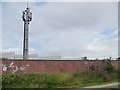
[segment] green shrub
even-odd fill
[[[47,77],[45,81],[45,88],[52,88],[56,87],[57,83],[56,84],[57,81],[54,76],[53,74],[53,76],[51,75]]]
[[[115,71],[115,68],[110,61],[107,60],[107,62],[106,60],[104,65],[103,70],[109,72],[107,73],[111,73]]]

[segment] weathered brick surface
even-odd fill
[[[2,66],[1,64],[2,68],[3,74],[12,73],[50,73],[65,72],[73,72],[87,69],[90,68],[88,67],[92,65],[97,66],[101,66],[99,65],[103,64],[104,61],[100,60],[85,60],[87,61],[79,60],[3,60],[2,62]],[[118,60],[114,60],[116,61],[112,61],[112,63],[116,68],[118,65]]]

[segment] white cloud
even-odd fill
[[[33,51],[37,52],[42,56],[53,55],[72,56],[70,57],[78,56],[99,57],[110,56],[117,57],[118,44],[117,42],[117,26],[118,12],[117,3],[82,3],[71,3],[73,2],[65,3],[51,3],[53,2],[49,3],[40,4],[36,2],[37,3],[30,3],[31,9],[33,13],[33,20],[30,24],[30,48],[33,48]],[[22,21],[18,21],[20,20],[22,15],[22,11],[25,9],[26,5],[25,3],[7,3],[5,7],[3,7],[4,12],[3,13],[3,20],[4,18],[3,27],[3,36],[4,42],[3,40],[4,48],[2,49],[17,48],[22,49],[23,31],[23,25]],[[106,34],[108,33],[102,34],[100,34],[107,30],[112,29],[110,28],[115,28],[112,33]],[[112,36],[116,36],[116,37],[113,38]]]
[[[120,0],[0,0],[3,2],[118,2]]]
[[[2,49],[2,5],[0,3],[0,52]]]

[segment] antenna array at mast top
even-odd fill
[[[27,2],[27,8],[29,8],[29,2]]]

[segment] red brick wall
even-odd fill
[[[83,70],[89,68],[89,66],[94,65],[94,66],[98,66],[104,63],[103,62],[102,60],[85,60],[87,61],[79,60],[3,60],[2,62],[2,66],[1,64],[2,68],[3,74],[12,73],[43,73],[43,72],[47,73],[45,72],[50,73],[65,72],[74,72],[79,70]],[[116,60],[111,62],[113,63],[112,64],[116,67],[118,66],[118,61]]]

